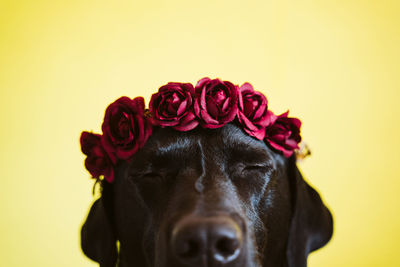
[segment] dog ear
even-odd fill
[[[81,246],[83,251],[86,256],[100,264],[100,267],[114,267],[117,260],[117,254],[116,238],[113,229],[113,225],[109,218],[111,218],[108,213],[110,212],[106,199],[107,197],[107,190],[103,189],[102,197],[95,201],[92,206],[86,220],[81,229]]]
[[[310,186],[306,183],[296,165],[296,160],[294,155],[289,160],[288,174],[291,191],[293,212],[289,235],[287,251],[288,267],[303,267],[307,266],[307,258],[309,253],[322,247],[330,240],[333,232],[333,221],[331,213],[323,203],[318,193]]]

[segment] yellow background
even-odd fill
[[[204,76],[219,77],[239,84],[248,81],[267,95],[272,110],[279,114],[287,109],[303,120],[302,136],[312,149],[313,156],[298,164],[309,182],[318,188],[335,217],[335,236],[328,246],[310,256],[310,267],[351,266],[400,266],[399,247],[400,231],[399,198],[400,193],[399,160],[400,138],[399,84],[400,11],[398,1],[284,1],[70,1],[0,1],[0,260],[2,266],[97,266],[82,255],[79,244],[79,231],[93,198],[91,191],[93,182],[84,168],[78,140],[82,129],[99,132],[106,106],[120,96],[145,96],[148,103],[151,94],[168,81],[195,82]]]

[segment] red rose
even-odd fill
[[[111,183],[114,179],[114,170],[113,165],[110,159],[101,144],[101,135],[87,132],[82,132],[80,139],[81,149],[84,154],[88,156],[85,161],[85,166],[93,178],[98,178],[103,174],[107,182]]]
[[[144,116],[145,106],[143,97],[138,97],[133,100],[127,97],[121,97],[107,107],[102,128],[103,133],[102,140],[103,146],[108,153],[112,161],[115,163],[117,159],[128,160],[139,148],[143,147],[148,138],[152,132],[152,126],[149,120]]]
[[[263,140],[265,136],[265,128],[270,125],[276,120],[276,116],[272,112],[268,110],[268,102],[266,98],[262,93],[254,91],[252,85],[248,83],[244,83],[239,89],[238,99],[238,120],[242,125],[244,130],[250,135],[255,137],[260,140]]]
[[[275,123],[270,126],[266,128],[266,135],[265,139],[269,142],[272,147],[280,151],[282,151],[285,157],[289,157],[293,154],[293,150],[299,148],[298,144],[301,142],[300,129],[301,125],[301,121],[296,118],[288,118],[288,112],[281,114],[279,115]]]
[[[195,102],[194,107],[196,116],[200,119],[203,127],[208,128],[219,128],[230,122],[235,118],[238,109],[237,104],[237,100],[238,96],[237,87],[228,81],[223,81],[216,79],[202,78],[204,79],[199,80],[195,88]]]
[[[179,131],[188,131],[193,129],[199,124],[194,113],[192,103],[192,96],[194,93],[193,85],[189,83],[176,83],[170,82],[159,89],[158,93],[153,94],[149,105],[149,109],[153,116],[154,123],[161,126],[170,126]]]

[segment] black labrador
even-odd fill
[[[307,266],[307,258],[309,253],[325,245],[331,239],[333,228],[332,216],[321,200],[319,194],[304,181],[296,165],[295,156],[287,158],[269,148],[266,144],[247,135],[237,126],[229,124],[219,129],[211,130],[199,128],[189,132],[177,132],[169,128],[158,128],[142,149],[136,153],[131,161],[117,166],[114,184],[102,183],[102,197],[94,203],[82,228],[81,241],[83,252],[102,267],[118,266],[123,267],[215,267],[219,266],[234,267],[300,267]]]

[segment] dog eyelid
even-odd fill
[[[253,164],[249,165],[245,165],[243,169],[246,170],[266,170],[271,169],[271,166],[266,164]]]
[[[240,164],[241,173],[243,174],[243,173],[256,171],[261,173],[268,174],[272,171],[272,167],[271,165],[266,163],[252,164],[242,164],[244,163]]]

